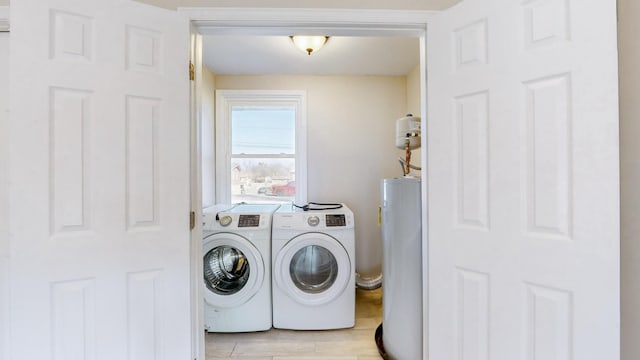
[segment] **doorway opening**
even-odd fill
[[[370,157],[376,161],[388,163],[388,167],[368,174],[363,166],[358,171],[365,174],[343,177],[354,180],[354,184],[331,188],[322,179],[328,177],[331,166],[309,160],[308,201],[332,201],[336,199],[347,202],[353,197],[353,190],[369,182],[371,188],[367,196],[373,199],[374,206],[363,205],[360,209],[361,219],[366,219],[378,206],[379,182],[381,178],[397,175],[398,169],[393,137],[395,120],[410,112],[426,118],[426,81],[425,36],[428,13],[411,13],[399,12],[385,19],[380,19],[379,12],[351,12],[348,21],[337,19],[332,23],[317,24],[314,20],[292,23],[288,18],[307,19],[309,11],[294,11],[305,16],[287,16],[286,11],[276,20],[270,15],[262,14],[258,11],[248,16],[235,14],[230,9],[230,15],[216,13],[215,20],[202,20],[207,17],[200,14],[190,16],[200,35],[200,49],[194,52],[203,54],[202,67],[207,66],[207,52],[225,54],[219,58],[233,59],[235,63],[253,64],[254,68],[244,66],[243,71],[202,70],[212,73],[216,89],[272,89],[307,90],[314,83],[328,92],[344,92],[345,104],[326,102],[314,110],[309,106],[308,112],[310,120],[330,118],[330,110],[337,108],[348,113],[352,103],[369,101],[370,106],[377,102],[393,103],[394,99],[380,95],[367,96],[355,83],[357,78],[375,81],[384,78],[402,90],[402,103],[389,114],[378,124],[370,121],[364,126],[356,121],[349,122],[343,121],[335,124],[318,122],[308,127],[309,145],[309,157],[322,156],[327,159],[346,159],[344,167],[354,167],[353,159],[359,155],[365,158]],[[405,41],[411,42],[417,58],[411,69],[416,71],[412,84],[417,90],[416,100],[409,105],[407,99],[407,79],[410,71],[400,74],[380,74],[343,70],[341,74],[309,70],[309,63],[324,54],[331,55],[329,46],[310,56],[303,55],[289,43],[288,36],[308,31],[326,34],[331,37],[327,45],[340,45],[342,38],[359,39],[363,42],[381,40],[398,43]],[[279,38],[279,46],[290,46],[296,55],[308,62],[307,66],[289,64],[290,73],[268,72],[258,67],[265,65],[258,53],[261,45],[270,43],[272,38]],[[260,40],[253,45],[244,47],[249,53],[232,57],[222,44],[239,44],[248,39]],[[354,134],[349,141],[336,141],[336,136],[342,131]],[[362,228],[375,233],[380,231],[374,222]],[[362,149],[358,142],[373,144],[375,149]],[[347,47],[341,48],[342,54],[348,54],[359,49]],[[367,114],[350,113],[351,119],[361,120],[358,116],[367,118]],[[210,192],[210,185],[204,179],[201,192]],[[237,20],[237,15],[255,19],[244,22]],[[218,42],[218,46],[206,45],[211,38]],[[213,129],[212,125],[199,124],[202,129]],[[333,171],[333,176],[341,175],[343,168]],[[388,161],[380,161],[380,156],[389,156]],[[397,58],[408,59],[401,53],[396,53]],[[209,180],[215,186],[217,180],[215,176]],[[359,69],[366,68],[367,63],[360,63]],[[254,20],[264,16],[271,19]],[[314,88],[313,96],[319,96]],[[205,101],[195,94],[201,103]],[[371,83],[362,86],[371,88]],[[328,157],[325,149],[330,149]],[[322,14],[313,17],[322,18]],[[328,18],[336,17],[333,13]],[[235,21],[228,21],[227,16]]]

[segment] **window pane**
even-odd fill
[[[295,154],[295,112],[293,108],[261,107],[233,107],[231,117],[231,132],[232,154]]]
[[[291,158],[231,158],[231,197],[232,203],[242,202],[253,203],[289,203],[295,200],[296,187],[295,182],[295,159]]]

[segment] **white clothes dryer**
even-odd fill
[[[280,206],[272,204],[242,204],[233,206],[220,205],[203,210],[203,253],[205,329],[210,332],[245,332],[269,330],[272,326],[271,267],[271,235],[272,215]]]
[[[351,210],[343,205],[340,209],[303,211],[292,207],[284,206],[274,214],[272,238],[273,288],[273,324],[274,328],[301,330],[317,330],[349,328],[355,325],[355,245],[354,216]]]

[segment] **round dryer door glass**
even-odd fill
[[[313,294],[320,293],[331,287],[334,283],[338,274],[338,262],[332,253],[324,247],[316,245],[309,245],[297,251],[291,260],[289,270],[291,278],[296,287],[305,292]]]
[[[224,245],[213,248],[203,256],[204,268],[204,277],[205,283],[208,289],[217,294],[224,295],[231,295],[241,290],[249,280],[250,268],[248,260],[244,253],[233,247]]]

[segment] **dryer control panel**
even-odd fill
[[[354,228],[354,216],[350,209],[345,206],[339,209],[302,211],[298,209],[286,208],[274,213],[273,222],[273,229],[294,229],[304,231],[321,231],[325,230],[342,231],[346,231]]]

